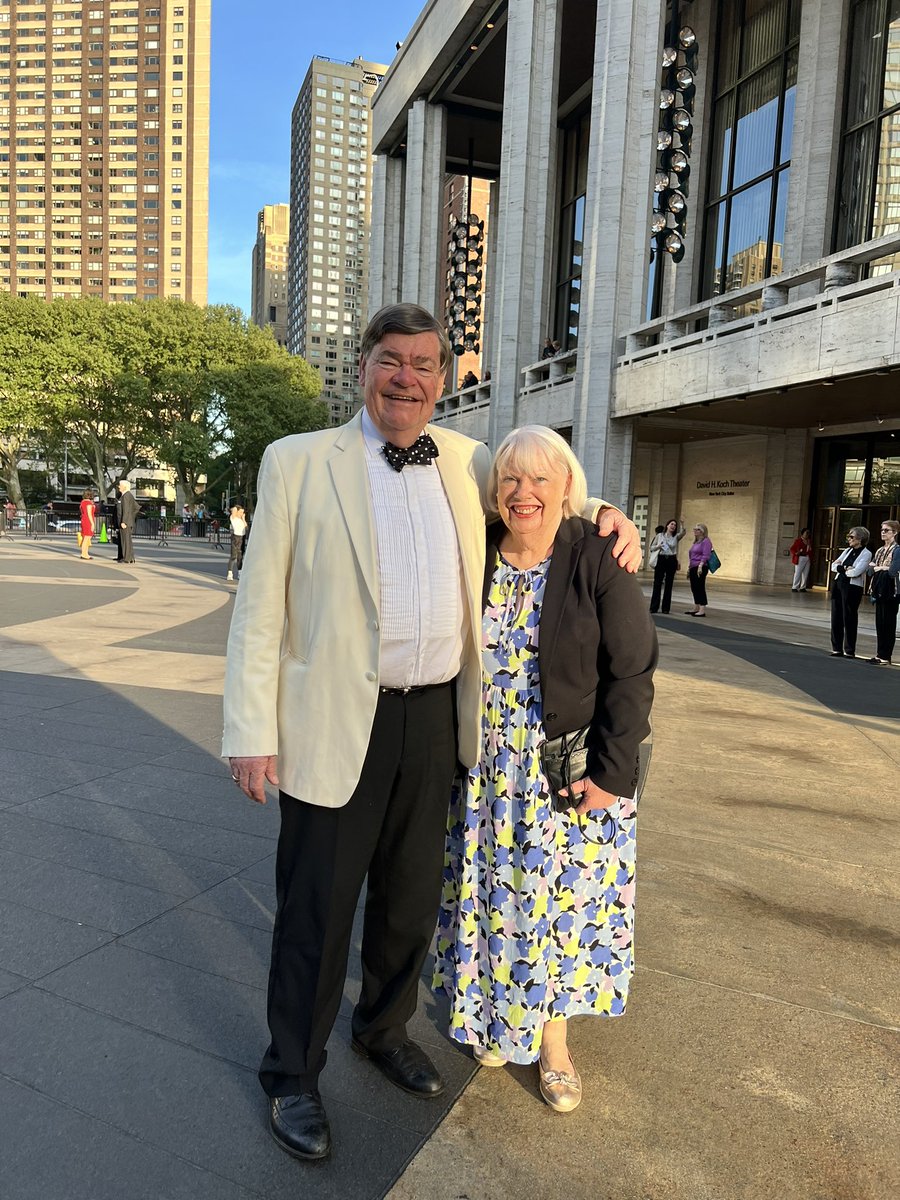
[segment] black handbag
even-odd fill
[[[871,595],[876,600],[888,600],[893,598],[896,593],[896,585],[895,580],[891,578],[888,571],[884,570],[873,573],[870,591]]]
[[[587,772],[587,740],[590,724],[580,729],[546,741],[540,745],[541,768],[553,792],[557,808],[561,810],[577,806],[581,797],[559,796],[560,790],[583,778]],[[638,781],[635,798],[640,799],[646,780],[652,753],[652,734],[638,747]]]
[[[546,741],[540,745],[540,754],[542,771],[555,795],[559,798],[559,792],[574,782],[583,778],[587,771],[587,738],[590,728],[589,724],[580,729]],[[561,797],[563,804],[567,806],[571,803],[570,798]]]

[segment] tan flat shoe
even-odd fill
[[[473,1047],[473,1055],[475,1059],[481,1066],[490,1067],[502,1067],[507,1064],[507,1060],[494,1051],[477,1047]]]
[[[581,1081],[570,1055],[569,1059],[570,1071],[564,1072],[544,1070],[543,1062],[539,1059],[540,1090],[545,1102],[557,1112],[569,1112],[578,1107],[582,1099]]]

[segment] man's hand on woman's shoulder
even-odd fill
[[[620,566],[630,573],[636,573],[640,567],[642,559],[642,550],[640,534],[634,523],[624,513],[613,507],[607,506],[599,509],[596,519],[598,536],[608,536],[615,533],[617,538],[612,551]]]

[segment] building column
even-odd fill
[[[783,253],[783,269],[785,273],[830,254],[835,205],[838,192],[834,171],[837,158],[845,79],[842,39],[845,6],[828,0],[804,0],[801,11],[800,52],[791,157],[791,174]]]
[[[398,302],[400,298],[401,249],[403,242],[403,186],[404,163],[402,159],[377,154],[373,167],[371,209],[372,214],[369,265],[368,318],[386,304]]]
[[[500,219],[499,182],[495,180],[490,183],[489,192],[487,237],[485,247],[483,277],[484,283],[482,302],[482,378],[485,371],[491,370],[492,381],[497,377],[493,361],[496,343],[497,313],[495,276],[498,248],[498,227]]]
[[[414,102],[408,116],[406,167],[403,209],[403,249],[400,297],[403,301],[418,303],[439,316],[443,313],[443,304],[439,290],[439,265],[443,243],[442,218],[443,187],[446,168],[446,108],[420,99]],[[384,219],[392,220],[390,209]]]
[[[562,5],[549,0],[517,0],[508,9],[507,40],[499,194],[494,223],[496,254],[492,271],[491,300],[493,316],[491,321],[492,393],[490,411],[489,442],[495,447],[516,423],[516,402],[521,382],[520,368],[539,359],[550,285],[549,272],[553,257],[558,155],[557,105]]]
[[[660,0],[619,0],[615,5],[599,4],[596,31],[579,336],[579,356],[575,382],[573,448],[585,467],[590,490],[625,508],[629,503],[633,421],[610,419],[614,389],[619,334],[642,323],[648,261],[651,179],[655,161],[654,139],[662,13]]]

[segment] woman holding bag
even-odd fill
[[[488,493],[501,519],[489,526],[484,588],[482,753],[480,763],[458,782],[451,804],[433,987],[451,996],[451,1038],[470,1047],[483,1066],[538,1063],[541,1095],[555,1111],[568,1112],[581,1102],[581,1081],[567,1048],[567,1019],[579,1015],[617,1016],[624,1012],[633,965],[635,810],[638,746],[648,732],[657,642],[635,577],[616,569],[609,538],[598,538],[590,525],[577,516],[587,495],[584,474],[567,443],[553,430],[531,425],[509,433],[494,458]],[[562,736],[578,731],[586,744],[585,772],[573,773],[571,786],[555,794],[544,770]]]
[[[674,519],[669,520],[664,528],[657,531],[650,545],[650,564],[654,571],[654,580],[649,612],[655,613],[660,610],[660,600],[662,614],[669,614],[673,584],[678,567],[678,543],[685,535],[683,516],[679,522]]]
[[[900,599],[900,522],[893,520],[884,520],[881,525],[882,546],[876,551],[868,571],[872,578],[870,593],[875,606],[876,655],[866,661],[873,665],[890,666],[896,639],[897,618]]]
[[[713,547],[708,535],[708,528],[702,524],[696,524],[693,528],[694,541],[689,549],[689,565],[688,576],[695,608],[686,611],[686,615],[697,617],[705,617],[708,603],[705,582],[710,569],[710,559],[713,553]]]

